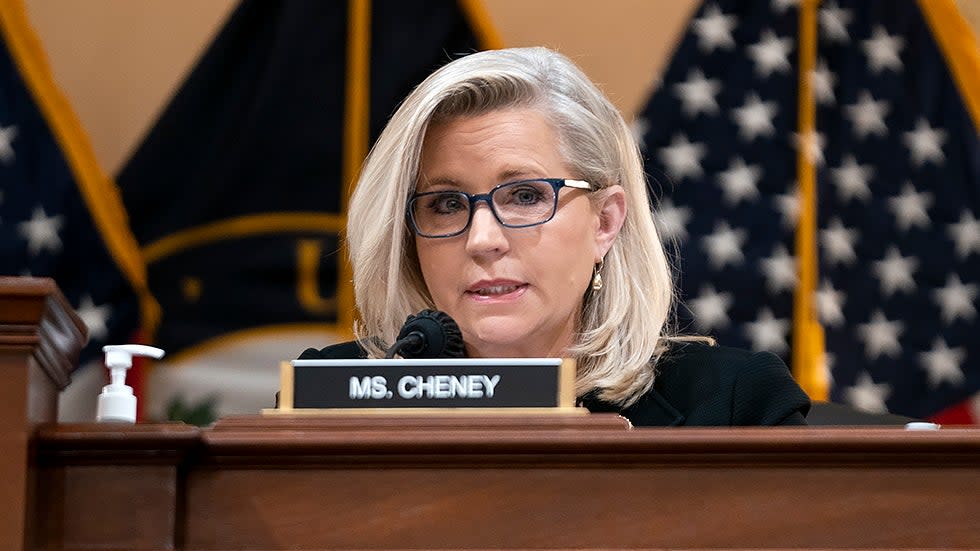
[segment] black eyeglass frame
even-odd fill
[[[466,232],[471,225],[477,202],[482,201],[486,202],[491,212],[498,223],[507,228],[523,228],[536,226],[544,224],[553,219],[557,211],[559,190],[564,187],[589,191],[595,191],[591,183],[583,180],[556,178],[533,178],[499,184],[485,194],[470,194],[462,191],[444,190],[419,193],[415,193],[410,197],[406,207],[406,215],[411,229],[417,235],[428,238],[446,238],[458,236]],[[503,221],[494,206],[492,198],[493,194],[502,188],[530,182],[544,182],[550,184],[553,189],[553,203],[551,213],[545,220],[528,224],[509,224]],[[414,205],[422,197],[450,193],[466,197],[469,206],[467,222],[462,229],[453,233],[432,235],[421,232],[416,222],[414,214]]]

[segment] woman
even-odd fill
[[[461,58],[439,69],[417,87],[397,110],[367,158],[349,207],[348,240],[361,323],[355,328],[360,341],[305,352],[303,357],[346,358],[381,357],[408,315],[430,307],[444,311],[458,322],[469,357],[575,357],[578,365],[576,388],[581,404],[593,411],[618,411],[637,425],[730,425],[803,424],[809,402],[776,355],[711,346],[708,339],[677,338],[670,330],[673,290],[669,264],[653,222],[639,150],[622,116],[586,76],[565,57],[542,47],[481,52]]]

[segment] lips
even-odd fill
[[[476,289],[470,292],[483,296],[494,296],[506,294],[516,291],[521,286],[515,285],[510,285],[506,286],[494,286]]]
[[[493,281],[481,281],[474,284],[465,290],[466,294],[483,298],[490,298],[505,297],[513,295],[524,289],[528,284],[511,281],[507,281],[495,280]]]

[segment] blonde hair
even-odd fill
[[[599,89],[565,56],[544,48],[520,48],[475,53],[448,63],[425,79],[402,103],[368,155],[349,205],[347,234],[356,300],[361,319],[354,330],[371,356],[381,355],[385,344],[393,342],[407,315],[434,306],[422,277],[414,247],[414,238],[405,221],[406,203],[417,181],[423,141],[430,123],[510,108],[535,108],[545,114],[559,134],[559,150],[575,175],[598,186],[621,185],[625,191],[628,212],[623,226],[602,264],[603,289],[585,296],[579,335],[567,354],[578,361],[576,392],[581,395],[597,388],[599,398],[625,406],[631,404],[654,384],[656,361],[672,331],[669,325],[674,291],[668,259],[653,222],[639,148],[623,118]]]

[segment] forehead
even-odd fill
[[[437,183],[446,183],[461,186],[498,184],[508,180],[538,177],[569,177],[565,161],[560,152],[558,134],[546,114],[537,109],[527,108],[510,108],[473,116],[459,117],[430,124],[423,143],[419,185],[427,187]]]

